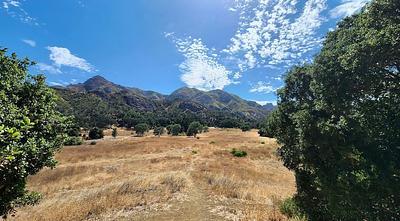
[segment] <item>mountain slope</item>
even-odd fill
[[[92,114],[98,117],[103,115],[115,120],[108,123],[121,123],[127,113],[134,112],[138,112],[149,117],[152,124],[165,124],[156,121],[160,118],[167,118],[172,124],[179,117],[181,122],[185,117],[205,122],[211,126],[216,125],[225,120],[255,123],[265,118],[269,111],[255,102],[242,99],[238,96],[231,94],[221,90],[203,91],[197,89],[185,87],[178,89],[169,95],[165,95],[152,91],[144,91],[140,89],[121,86],[111,82],[100,76],[96,76],[89,79],[83,83],[54,88],[62,98],[59,105],[61,111],[70,114],[74,115],[81,121],[85,121],[85,126],[99,125],[95,122],[91,123],[90,121],[97,121],[96,118],[91,118],[85,109],[90,109],[94,112],[100,111],[102,113]],[[99,126],[105,126],[107,123],[103,123]]]

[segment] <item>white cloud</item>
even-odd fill
[[[27,44],[32,47],[36,47],[36,42],[32,40],[28,39],[24,39],[21,41]]]
[[[240,20],[239,27],[235,35],[231,40],[231,44],[223,51],[229,55],[238,58],[238,68],[242,71],[268,65],[278,65],[282,64],[291,65],[303,59],[303,56],[317,47],[322,41],[322,37],[315,32],[320,28],[324,20],[321,14],[326,8],[326,0],[307,0],[301,10],[297,9],[299,5],[297,0],[236,0],[237,5],[235,9],[240,10]]]
[[[3,0],[2,3],[2,7],[6,12],[8,15],[14,18],[19,20],[24,23],[32,25],[39,26],[39,24],[36,19],[36,18],[31,17],[28,13],[22,6],[22,1],[20,0]]]
[[[277,105],[277,101],[276,100],[270,101],[264,101],[252,100],[255,102],[261,105],[265,105],[269,103],[274,104],[272,105]]]
[[[218,62],[218,57],[216,57],[214,51],[207,48],[203,43],[201,39],[195,39],[191,38],[183,39],[176,39],[170,34],[166,37],[171,37],[180,53],[184,56],[185,60],[179,66],[180,71],[182,72],[181,79],[187,86],[207,91],[217,89],[222,89],[226,86],[231,84],[238,83],[231,80],[231,77],[236,78],[241,75],[235,73],[233,77],[231,72],[224,66]]]
[[[6,0],[4,1],[3,2],[3,8],[8,9],[11,7],[20,7],[21,3],[19,1],[15,0]]]
[[[60,69],[54,66],[43,63],[38,63],[36,64],[38,69],[44,72],[50,73],[53,74],[58,74],[62,73]]]
[[[56,82],[51,81],[49,82],[48,82],[50,86],[66,86],[62,83]]]
[[[250,92],[255,93],[264,93],[266,94],[274,92],[279,88],[277,88],[274,87],[268,83],[260,81],[258,81],[255,85],[254,84],[250,90]]]
[[[330,11],[330,14],[332,18],[339,18],[348,16],[352,15],[357,12],[369,2],[371,1],[369,0],[342,0],[342,4],[338,6]]]
[[[95,68],[89,63],[84,59],[76,56],[71,53],[69,49],[60,47],[48,47],[46,48],[50,51],[50,55],[49,57],[51,61],[53,61],[55,66],[59,68],[63,66],[71,67],[79,69],[87,72],[91,72],[95,71]]]

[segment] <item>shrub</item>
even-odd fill
[[[117,128],[113,127],[115,128],[112,128],[112,135],[115,139],[117,137],[118,133]]]
[[[206,132],[204,133],[209,132],[209,127],[207,126],[203,126],[202,131],[202,132]]]
[[[89,138],[93,140],[94,139],[102,139],[104,137],[104,133],[103,130],[97,127],[92,128],[89,132]]]
[[[165,133],[165,128],[163,127],[155,127],[153,132],[155,136],[159,136],[159,137],[163,134]]]
[[[178,136],[181,131],[181,125],[179,124],[175,124],[167,126],[168,135],[169,134],[173,136]]]
[[[192,122],[189,126],[188,130],[187,131],[187,136],[192,136],[196,137],[198,133],[200,133],[202,130],[202,126],[199,122],[195,121],[196,122]]]
[[[243,132],[250,131],[251,129],[251,128],[250,124],[246,123],[245,123],[241,125],[240,128]]]
[[[64,139],[64,143],[62,143],[66,146],[77,146],[83,144],[83,141],[81,137],[68,137]]]
[[[148,133],[149,127],[146,123],[139,123],[141,124],[137,124],[134,129],[138,137],[139,136],[143,136],[147,131]]]
[[[234,147],[230,153],[234,156],[237,157],[245,157],[247,156],[247,152],[245,151],[240,150],[236,150]]]
[[[279,206],[280,212],[290,218],[298,220],[307,220],[306,216],[302,213],[301,209],[298,207],[297,203],[294,198],[288,198],[281,202],[281,203]]]
[[[92,141],[91,140],[90,145],[96,145],[98,143],[96,141]]]

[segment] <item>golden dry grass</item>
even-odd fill
[[[77,147],[65,147],[56,157],[60,164],[54,170],[46,169],[29,179],[28,186],[30,190],[41,192],[44,197],[38,205],[18,209],[17,215],[9,220],[50,221],[75,220],[272,220],[286,220],[277,207],[280,200],[295,193],[294,175],[284,168],[275,155],[277,144],[273,139],[260,138],[255,131],[247,132],[231,129],[210,129],[210,132],[199,135],[200,139],[184,137],[132,137],[129,131],[119,131],[120,136],[115,139],[111,138],[108,130],[105,138],[94,145],[87,144]],[[244,158],[234,158],[229,151],[233,148],[244,150],[249,154]]]

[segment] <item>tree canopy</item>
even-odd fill
[[[148,130],[149,132],[149,127],[148,125],[144,123],[139,123],[141,124],[137,124],[134,128],[135,131],[138,136],[143,136],[145,132],[146,133]]]
[[[277,126],[275,134],[282,146],[279,153],[286,166],[295,172],[298,192],[295,199],[311,220],[399,220],[400,214],[400,84],[400,0],[375,0],[363,9],[361,13],[344,19],[335,31],[328,33],[322,49],[312,64],[295,67],[287,74],[284,87],[279,91],[278,112],[273,118]]]
[[[187,136],[192,136],[196,137],[196,135],[202,131],[202,125],[198,122],[197,121],[190,123],[190,124],[187,131]]]
[[[32,194],[25,190],[27,176],[35,174],[44,167],[54,167],[56,163],[53,157],[54,153],[60,148],[63,142],[63,136],[66,129],[65,120],[55,109],[55,103],[56,97],[51,89],[46,86],[44,76],[40,75],[32,76],[28,74],[28,69],[33,63],[27,59],[21,60],[14,54],[10,56],[7,55],[6,49],[0,49],[0,215],[6,215],[13,211],[14,207],[21,203],[27,203],[23,201],[32,199]]]

